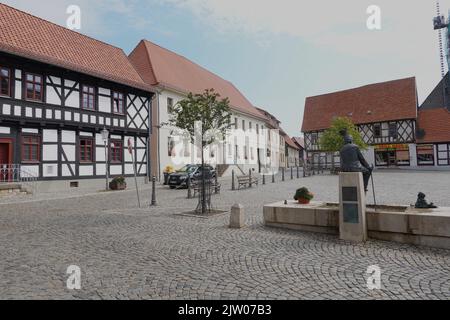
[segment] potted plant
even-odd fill
[[[113,190],[122,190],[126,189],[127,185],[124,177],[123,176],[119,176],[114,178],[113,179],[109,184],[110,189]]]
[[[297,189],[295,194],[294,196],[294,200],[297,200],[299,204],[309,204],[310,202],[314,197],[314,196],[306,187],[302,187],[302,188]]]
[[[164,185],[167,185],[168,181],[168,178],[170,174],[174,172],[174,168],[170,165],[167,165],[163,171],[164,179]]]

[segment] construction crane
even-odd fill
[[[436,0],[436,6],[437,16],[433,20],[434,30],[438,30],[439,46],[440,58],[441,70],[441,74],[443,85],[443,99],[444,107],[448,108],[447,101],[447,88],[448,86],[445,71],[444,50],[443,41],[442,30],[448,28],[449,24],[444,15],[441,15],[440,9],[440,5],[439,0]],[[448,43],[446,52],[447,60],[449,59]],[[446,34],[448,40],[448,30]]]

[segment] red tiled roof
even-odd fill
[[[304,138],[302,137],[293,137],[292,139],[294,142],[295,143],[302,148],[304,148]]]
[[[286,143],[291,147],[297,150],[299,150],[299,148],[294,142],[287,134],[286,136],[284,136]]]
[[[313,131],[327,129],[331,124],[334,117],[348,117],[352,119],[355,124],[378,122],[406,119],[415,119],[417,116],[417,103],[416,82],[414,77],[363,86],[358,88],[352,89],[306,98],[302,128],[302,132]]]
[[[129,57],[141,76],[148,84],[153,85],[165,86],[171,89],[185,93],[191,92],[196,93],[201,93],[206,89],[212,88],[223,97],[228,97],[230,101],[230,106],[236,111],[266,120],[266,117],[252,105],[238,89],[230,82],[222,78],[189,60],[175,53],[146,40],[142,40],[130,54]]]
[[[144,82],[129,60],[126,54],[121,49],[86,36],[50,22],[0,3],[0,51],[34,60],[97,77],[103,79],[142,89],[148,91],[152,91],[151,87]]]
[[[423,137],[417,136],[417,143],[427,143],[446,142],[450,142],[450,113],[447,109],[443,108],[435,108],[433,109],[419,110],[418,115],[418,124],[417,124],[419,131],[424,130],[425,135]]]
[[[266,124],[267,124],[273,128],[279,128],[281,122],[273,115],[266,110],[259,107],[255,107],[259,112],[263,114],[263,115],[266,119]]]

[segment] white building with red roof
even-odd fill
[[[147,84],[157,88],[157,92],[153,105],[153,114],[152,161],[156,164],[153,168],[153,174],[160,176],[166,166],[179,167],[187,163],[200,163],[200,153],[195,151],[187,138],[178,149],[175,145],[181,142],[175,142],[175,128],[160,125],[168,121],[169,109],[178,102],[187,97],[188,93],[202,93],[206,89],[213,89],[224,98],[228,98],[233,115],[234,129],[239,129],[246,133],[251,132],[258,136],[263,135],[267,125],[268,118],[256,108],[252,104],[232,83],[211,72],[182,56],[146,40],[142,40],[128,56],[141,76]],[[268,164],[266,148],[259,144],[245,139],[237,139],[226,144],[212,146],[206,153],[206,161],[211,164],[238,165],[246,174],[250,168],[257,172],[262,172],[262,167]]]

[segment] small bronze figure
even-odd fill
[[[373,169],[369,165],[362,154],[358,146],[353,143],[353,137],[345,131],[341,131],[341,134],[344,138],[344,142],[345,144],[340,151],[340,164],[342,172],[362,172],[363,176],[365,193],[368,191],[368,183]]]
[[[417,202],[416,200],[415,208],[438,208],[431,202],[432,203],[428,203],[425,199],[426,195],[424,193],[420,192],[418,194]]]

